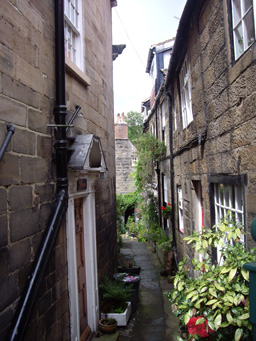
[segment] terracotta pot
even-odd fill
[[[104,318],[99,321],[99,325],[100,331],[102,331],[104,333],[110,334],[115,332],[117,328],[117,321],[115,319],[111,318]]]

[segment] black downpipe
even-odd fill
[[[64,0],[55,0],[55,47],[56,59],[55,63],[56,81],[56,101],[54,113],[55,113],[55,121],[56,125],[55,134],[56,167],[57,181],[57,192],[63,188],[66,192],[68,187],[67,164],[67,147],[66,124],[66,115],[67,113],[65,95],[65,60],[64,25]]]
[[[68,187],[67,164],[67,149],[66,126],[65,122],[66,118],[65,91],[65,63],[64,40],[64,5],[63,0],[55,0],[55,33],[56,55],[55,59],[56,69],[56,105],[54,110],[56,127],[55,132],[56,167],[57,187],[56,199],[49,222],[45,231],[43,240],[33,266],[33,270],[30,275],[25,289],[24,294],[21,298],[10,329],[6,340],[22,340],[25,334],[30,317],[45,270],[52,251],[55,244],[58,233],[66,213],[68,202]]]
[[[158,200],[158,204],[159,220],[159,224],[161,228],[162,226],[162,216],[161,205],[161,201],[159,200],[161,197],[160,177],[160,175],[159,163],[157,160],[157,166],[156,170],[157,176],[157,182]],[[156,132],[156,137],[158,140],[158,123],[157,110],[155,110],[155,114]]]
[[[0,163],[4,155],[10,141],[15,131],[15,127],[12,125],[8,124],[7,127],[7,133],[5,138],[0,149]]]
[[[168,91],[166,94],[168,98],[168,104],[169,124],[169,143],[170,163],[170,175],[171,195],[172,214],[171,218],[172,222],[173,245],[174,256],[176,267],[178,267],[177,246],[176,239],[175,218],[175,197],[174,192],[175,194],[174,187],[174,176],[173,155],[173,136],[172,115],[172,104],[171,97]]]

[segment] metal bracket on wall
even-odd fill
[[[5,138],[0,149],[0,163],[2,159],[6,150],[11,139],[13,134],[14,134],[15,130],[15,127],[12,125],[8,124],[7,127],[7,133]]]

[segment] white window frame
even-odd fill
[[[166,121],[165,116],[166,116],[165,107],[165,101],[163,100],[161,104],[161,118],[162,134],[162,140],[166,145],[166,128],[165,130],[166,125]]]
[[[179,227],[179,231],[184,234],[184,224],[183,207],[183,196],[182,187],[180,186],[177,187],[178,201],[178,211]]]
[[[137,164],[137,157],[135,156],[133,157],[132,158],[132,167],[135,167]]]
[[[256,26],[255,17],[255,4],[254,0],[252,2],[250,6],[246,9],[245,2],[247,0],[231,0],[232,18],[233,31],[234,51],[235,60],[239,58],[254,42],[256,38],[255,31]],[[248,31],[250,23],[253,25],[251,32]],[[249,18],[251,19],[249,22]]]
[[[230,210],[230,214],[234,216],[235,221],[242,224],[242,226],[245,226],[244,206],[243,191],[243,186],[239,184],[240,185],[232,184],[228,184],[214,183],[214,197],[215,219],[216,224],[220,222],[222,218],[224,218]],[[221,260],[220,257],[220,251],[217,247],[217,260],[219,264]],[[241,237],[241,242],[244,242],[244,234]]]
[[[168,184],[167,175],[165,174],[163,174],[163,193],[164,203],[167,208],[168,202]],[[166,226],[165,226],[168,230],[170,226],[169,225],[169,219],[166,219]]]
[[[177,112],[176,103],[174,103],[173,115],[174,125],[174,131],[177,131]]]
[[[167,178],[166,174],[163,174],[163,182],[164,194],[163,192],[164,196],[164,202],[167,206],[168,202],[168,187]]]
[[[83,54],[84,48],[83,44],[82,25],[82,0],[65,0],[64,14],[64,18],[65,24],[64,22],[65,46],[65,54],[66,58],[72,62],[80,69],[84,72]]]
[[[185,58],[183,65],[180,72],[180,86],[181,100],[182,120],[183,129],[185,129],[193,120],[192,105],[191,84],[189,68],[187,58]]]

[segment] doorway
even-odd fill
[[[89,333],[97,330],[99,318],[98,293],[97,264],[96,241],[95,206],[95,194],[91,190],[88,194],[84,193],[82,196],[77,193],[70,194],[67,216],[67,237],[68,271],[70,313],[71,335],[71,341],[78,341],[76,340],[84,341],[88,337]]]

